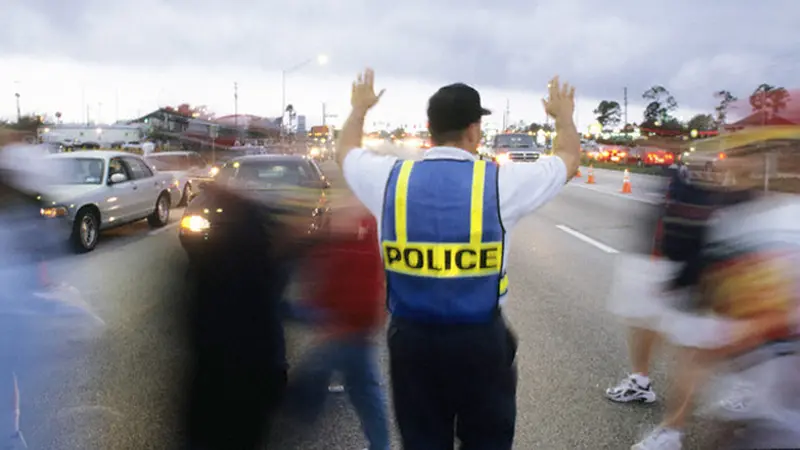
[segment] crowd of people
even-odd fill
[[[384,93],[374,91],[374,73],[368,69],[352,84],[352,110],[341,131],[336,157],[352,195],[337,204],[327,233],[309,235],[290,205],[261,203],[216,185],[208,188],[229,217],[225,231],[188,265],[186,313],[191,370],[184,400],[185,448],[192,450],[264,449],[279,413],[312,427],[331,391],[343,390],[358,415],[370,450],[391,449],[391,416],[396,423],[403,448],[411,450],[450,450],[457,439],[464,450],[511,450],[516,432],[517,339],[503,311],[511,286],[508,274],[509,235],[516,223],[556,197],[580,167],[580,138],[573,121],[574,88],[553,78],[543,105],[558,133],[552,156],[533,164],[497,165],[477,158],[482,118],[489,114],[475,88],[459,83],[442,87],[429,100],[427,113],[433,147],[423,154],[393,154],[361,148],[365,118]],[[663,206],[645,228],[649,245],[638,254],[621,256],[609,306],[630,330],[631,373],[604,393],[612,402],[654,402],[658,399],[648,373],[657,344],[668,344],[678,355],[664,421],[632,449],[639,450],[680,450],[683,428],[697,402],[716,419],[736,426],[729,445],[739,449],[800,447],[800,225],[800,203],[795,196],[764,195],[752,176],[763,171],[764,132],[747,141],[746,134],[711,173],[676,169]],[[4,255],[28,228],[10,226],[35,217],[35,201],[9,169],[0,178]],[[23,248],[30,261],[0,258],[5,289],[1,292],[0,324],[8,327],[11,307],[36,290],[20,274],[32,277],[39,249]],[[316,331],[313,348],[290,368],[284,327],[288,321],[298,322]],[[0,346],[1,383],[17,396],[17,370],[24,370],[20,347]],[[384,381],[379,370],[377,334],[387,329],[390,380]],[[766,140],[800,140],[799,130],[784,127]],[[9,435],[16,444],[25,443],[12,407]],[[303,287],[290,297],[292,281]],[[387,393],[392,393],[393,416],[390,411]]]

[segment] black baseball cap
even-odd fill
[[[428,121],[428,127],[430,131],[439,133],[463,130],[472,124],[480,121],[483,116],[491,114],[491,111],[482,106],[480,96],[477,90],[463,83],[455,83],[441,88],[430,98],[427,111]]]

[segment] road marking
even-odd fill
[[[165,226],[148,232],[148,236],[153,236],[174,228],[178,226],[180,222],[181,221],[175,221],[175,222],[165,225]]]
[[[576,238],[589,244],[605,252],[610,254],[614,254],[619,253],[619,251],[590,237],[583,234],[567,226],[563,225],[556,225],[557,228],[571,235]]]
[[[612,196],[631,201],[636,201],[641,203],[645,203],[649,204],[656,205],[660,203],[659,201],[652,200],[635,196],[632,194],[623,194],[602,189],[592,185],[581,184],[577,184],[569,183],[567,186],[583,188],[595,192],[607,195]],[[644,193],[650,195],[658,195],[653,193]]]

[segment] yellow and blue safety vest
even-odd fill
[[[499,298],[507,292],[508,280],[503,269],[504,241],[505,232],[500,218],[497,180],[499,166],[482,161],[442,159],[431,159],[420,161],[400,161],[393,167],[387,183],[381,227],[381,242],[387,281],[387,305],[393,317],[422,322],[457,323],[476,323],[490,321],[499,312]]]

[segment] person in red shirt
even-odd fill
[[[342,377],[345,389],[359,417],[371,450],[386,450],[390,447],[386,397],[382,388],[377,356],[377,346],[372,338],[385,324],[385,279],[378,243],[378,232],[376,220],[356,199],[350,199],[334,212],[331,227],[331,239],[318,244],[311,252],[306,269],[310,269],[307,284],[310,288],[301,302],[300,309],[305,310],[319,329],[318,343],[295,368],[291,377],[289,395],[291,409],[307,421],[313,421],[322,410],[333,374],[338,372]]]

